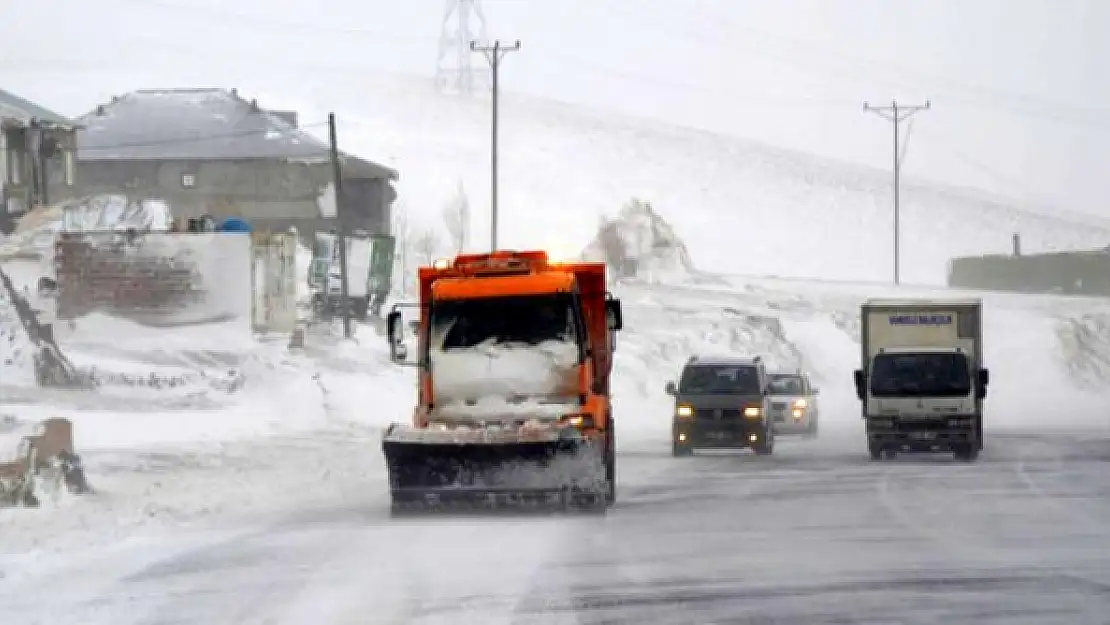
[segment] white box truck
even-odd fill
[[[903,451],[931,451],[952,452],[958,460],[976,460],[983,443],[983,401],[986,396],[990,375],[983,362],[982,335],[982,301],[977,299],[918,300],[870,299],[863,303],[861,309],[861,368],[853,372],[856,391],[861,402],[869,452],[873,461]]]

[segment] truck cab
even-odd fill
[[[868,300],[861,308],[861,368],[854,371],[854,382],[865,422],[869,453],[873,460],[902,451],[946,451],[963,460],[974,460],[983,446],[983,401],[986,397],[989,374],[982,361],[982,306],[980,300]]]

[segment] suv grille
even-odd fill
[[[726,419],[730,420],[742,418],[742,409],[697,409],[695,414],[698,420],[718,420],[718,414],[720,419]]]

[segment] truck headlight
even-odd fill
[[[757,419],[761,417],[762,413],[762,409],[757,406],[748,406],[743,409],[743,414],[745,418],[753,419]]]
[[[692,406],[686,405],[680,405],[676,407],[675,414],[676,417],[684,419],[692,418],[694,415],[694,410]]]
[[[592,416],[583,414],[574,414],[565,416],[561,420],[563,424],[579,429],[591,429],[595,427],[594,421]]]
[[[800,398],[794,401],[794,409],[804,409],[808,407],[808,402],[805,398]]]

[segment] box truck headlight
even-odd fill
[[[675,416],[681,419],[688,419],[694,417],[694,410],[692,406],[688,405],[680,405],[676,407]]]

